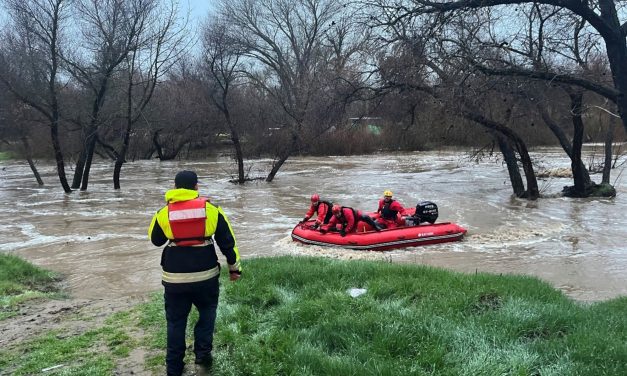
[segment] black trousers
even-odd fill
[[[199,288],[173,292],[166,290],[164,296],[167,325],[167,351],[166,355],[167,375],[178,376],[182,374],[184,366],[184,359],[186,347],[185,334],[188,316],[190,312],[192,304],[196,307],[199,313],[199,318],[194,328],[194,352],[197,360],[204,360],[211,354],[219,292],[218,276],[210,284],[205,283]]]

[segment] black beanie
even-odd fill
[[[198,179],[196,173],[192,171],[183,170],[178,173],[175,178],[175,187],[180,188],[194,190],[198,182]]]

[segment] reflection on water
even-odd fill
[[[318,255],[350,259],[367,259],[431,265],[466,272],[516,273],[534,275],[548,281],[572,297],[583,300],[598,300],[627,294],[627,282],[624,271],[627,265],[627,225],[625,218],[627,185],[620,180],[617,184],[618,197],[614,199],[585,199],[547,198],[532,202],[512,198],[505,167],[500,162],[485,160],[479,163],[468,161],[464,154],[450,151],[367,156],[304,158],[289,159],[273,183],[254,182],[241,187],[228,183],[235,165],[227,159],[197,162],[168,162],[142,161],[124,165],[122,191],[114,192],[111,181],[112,164],[102,163],[93,165],[89,191],[66,195],[60,190],[52,163],[39,166],[47,186],[37,187],[26,163],[2,162],[0,197],[4,203],[0,216],[0,235],[6,240],[0,246],[0,252],[14,252],[42,266],[64,273],[73,294],[79,297],[114,297],[151,291],[160,288],[159,251],[145,237],[151,215],[163,204],[163,193],[171,187],[175,173],[182,168],[197,170],[201,183],[201,193],[222,206],[232,222],[243,257],[289,254]],[[404,205],[411,206],[422,200],[435,201],[440,209],[440,220],[457,222],[470,230],[464,242],[382,252],[350,251],[299,245],[288,239],[291,229],[307,210],[308,198],[314,191],[339,203],[368,211],[376,210],[378,197],[389,188]],[[569,163],[560,152],[548,149],[534,155],[546,167],[568,167]],[[559,192],[562,186],[572,184],[567,178],[557,178],[539,182],[547,194]],[[253,161],[253,170],[263,168],[269,161]]]

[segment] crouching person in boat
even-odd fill
[[[347,233],[356,232],[358,221],[363,221],[371,225],[377,232],[381,229],[374,220],[360,211],[349,207],[345,207],[338,205],[333,205],[332,210],[333,215],[328,224],[321,227],[319,232],[325,233],[329,231],[336,231],[338,223],[341,227],[339,231],[341,236],[344,237]]]
[[[404,209],[402,205],[397,201],[392,198],[394,194],[389,190],[384,191],[384,195],[383,199],[379,200],[377,212],[380,213],[380,217],[377,219],[377,223],[383,228],[391,229],[396,227],[405,225],[404,221],[401,216],[401,214]]]
[[[332,207],[333,205],[331,201],[321,199],[318,194],[314,193],[311,197],[311,205],[308,211],[303,219],[300,224],[307,222],[315,213],[317,216],[313,229],[316,229],[323,224],[328,224],[332,216]]]

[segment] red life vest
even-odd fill
[[[208,199],[200,197],[192,200],[176,202],[168,204],[168,218],[174,239],[171,240],[178,246],[188,246],[201,244],[205,243],[206,203]]]

